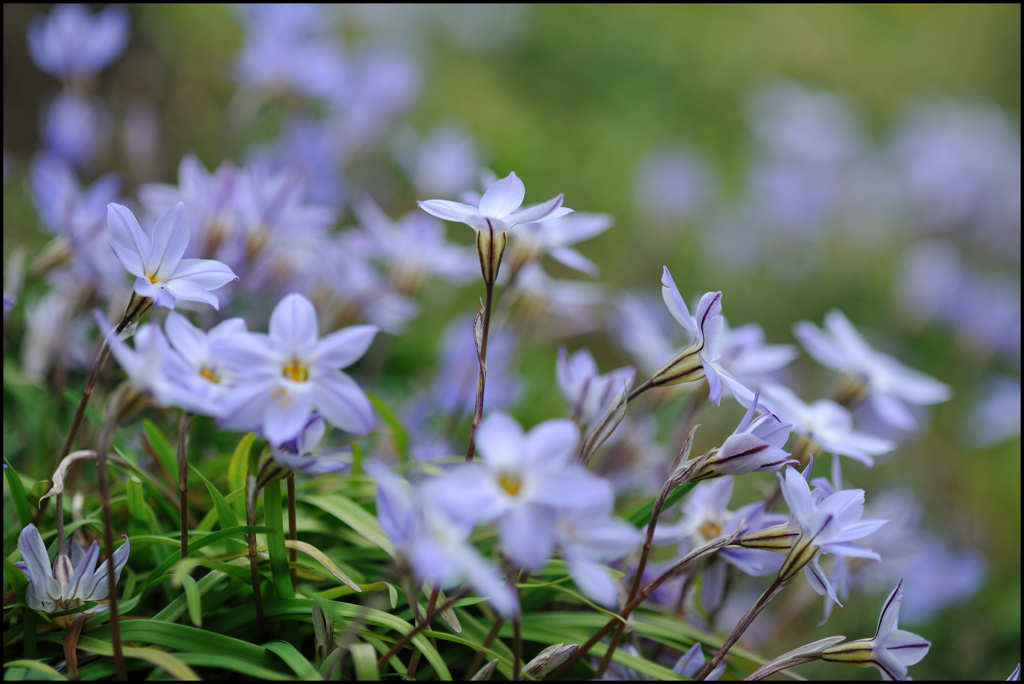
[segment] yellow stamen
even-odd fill
[[[507,471],[501,473],[498,478],[499,485],[509,494],[513,496],[517,495],[522,487],[522,482],[518,475]]]
[[[307,382],[309,374],[307,365],[298,359],[292,359],[283,367],[283,376],[297,382]]]
[[[200,372],[201,375],[209,381],[213,383],[219,383],[220,378],[213,369],[207,368],[203,368]]]

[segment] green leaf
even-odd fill
[[[372,645],[363,643],[358,643],[351,646],[350,651],[355,669],[356,679],[362,681],[379,681],[379,673],[377,667],[377,657],[376,652]]]
[[[150,523],[150,516],[145,499],[142,480],[132,474],[127,479],[127,500],[130,522],[130,532],[132,536],[145,534],[152,531]]]
[[[264,523],[269,528],[267,534],[268,550],[272,576],[279,598],[291,598],[294,594],[289,571],[288,558],[285,541],[284,522],[280,482],[272,482],[264,488]]]
[[[13,504],[21,527],[27,526],[32,520],[34,513],[32,505],[28,500],[24,484],[20,476],[13,467],[4,460],[6,467],[4,473],[7,480]]]
[[[172,482],[176,483],[178,477],[177,460],[176,453],[158,427],[151,420],[143,419],[143,427],[149,442],[157,459],[164,468],[170,474]]]
[[[390,405],[381,398],[367,391],[367,395],[372,405],[387,427],[390,429],[392,438],[395,443],[396,450],[402,461],[408,461],[408,445],[409,441],[408,434]]]
[[[225,530],[204,534],[200,536],[194,532],[189,535],[189,556],[193,555],[206,546],[231,537],[245,537],[249,533],[262,533],[267,532],[267,528],[260,526],[240,526]],[[149,574],[147,589],[159,581],[163,581],[162,576],[180,560],[180,556],[176,554],[168,557]],[[162,537],[155,537],[162,543],[170,542],[173,547],[179,545],[178,540],[172,540]]]
[[[68,681],[67,677],[58,672],[50,666],[35,660],[28,660],[23,659],[5,662],[3,666],[5,670],[9,668],[21,668],[43,674],[51,681]]]
[[[182,578],[190,621],[197,627],[202,627],[202,610],[201,595],[196,580],[189,575],[187,575]]]
[[[184,652],[209,653],[224,657],[233,657],[242,659],[272,670],[277,669],[275,660],[266,649],[220,633],[169,622],[159,622],[151,620],[125,620],[120,622],[122,641],[150,644]],[[100,634],[109,639],[109,627],[96,631],[98,639]]]
[[[649,523],[657,497],[652,497],[648,502],[642,505],[626,516],[626,519],[638,528],[646,528]],[[677,488],[668,496],[662,509],[663,511],[668,509],[674,504],[682,499],[695,485],[695,483],[687,483]]]
[[[285,541],[285,546],[302,552],[312,557],[334,577],[357,592],[361,591],[359,585],[354,582],[328,557],[324,553],[314,546],[305,542],[290,539]]]
[[[317,670],[292,644],[282,641],[273,641],[263,645],[266,649],[279,657],[289,667],[293,670],[299,681],[323,681],[323,678]],[[356,679],[365,679],[358,675]]]
[[[238,520],[234,512],[224,497],[214,485],[193,465],[189,463],[189,468],[199,477],[206,486],[213,500],[215,509],[220,525],[221,529],[225,529],[238,526]]]
[[[125,657],[145,660],[178,680],[199,681],[200,677],[186,664],[174,655],[155,648],[145,648],[122,646],[123,653]],[[78,648],[85,651],[105,656],[113,656],[113,646],[105,641],[87,636],[80,636],[78,644]]]
[[[248,432],[241,440],[235,449],[229,463],[228,472],[228,487],[232,492],[240,490],[244,492],[246,476],[249,465],[249,454],[257,435]],[[239,516],[245,516],[244,496],[236,503],[235,510]]]
[[[393,558],[396,554],[395,547],[385,534],[376,518],[360,505],[346,497],[338,495],[322,495],[312,494],[303,498],[300,503],[310,504],[331,515],[347,525],[371,543],[383,549]]]

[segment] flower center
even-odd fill
[[[721,536],[722,524],[718,521],[713,521],[709,520],[700,525],[699,531],[705,540],[711,540]]]
[[[211,368],[202,368],[200,371],[200,375],[207,379],[209,381],[216,384],[220,382],[220,378],[217,374],[215,370]]]
[[[512,496],[516,496],[522,488],[522,480],[517,474],[506,471],[499,473],[498,482],[502,489]]]
[[[303,362],[294,358],[283,367],[283,376],[296,382],[307,382],[309,375],[308,366]]]

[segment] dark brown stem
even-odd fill
[[[390,650],[379,658],[377,665],[379,669],[383,668],[385,664],[410,642],[417,635],[421,632],[439,616],[443,612],[452,607],[456,601],[468,592],[468,587],[462,587],[443,604],[432,612],[428,612],[427,616],[420,624],[415,626],[392,646]]]
[[[289,530],[289,538],[293,541],[297,541],[296,494],[294,473],[287,477],[288,512]],[[294,590],[296,586],[296,570],[293,564],[297,563],[297,549],[292,547],[289,551],[289,558],[291,566],[289,571],[293,589]]]
[[[116,675],[119,680],[127,679],[121,640],[116,587],[114,552],[114,537],[110,504],[110,490],[107,457],[112,444],[116,427],[112,418],[108,418],[101,431],[97,451],[97,466],[101,499],[102,503],[106,557],[108,564],[107,580],[108,584],[108,607]]]
[[[436,606],[440,591],[439,586],[434,586],[428,600],[426,614],[430,615]],[[420,658],[420,652],[416,651],[412,657],[406,673],[409,678],[414,678],[416,670],[418,666]],[[415,612],[418,613],[418,603]]]
[[[632,401],[645,392],[654,386],[653,383],[653,379],[649,379],[642,384],[634,389],[627,397],[627,402]]]
[[[657,522],[667,498],[679,483],[669,480],[663,487],[653,507],[643,548],[626,603],[627,605],[633,601],[639,591],[643,576],[653,545],[653,538]],[[625,631],[625,623],[621,621],[616,629],[609,647],[595,674],[595,679],[601,679],[604,674]]]
[[[482,418],[486,371],[486,355],[494,287],[493,282],[485,282],[486,294],[484,307],[483,326],[479,353],[480,369],[478,377],[478,384],[471,433],[467,450],[465,461],[471,463],[475,454],[475,433]],[[474,342],[475,340],[475,321],[474,323]]]
[[[754,605],[735,627],[732,633],[710,662],[698,672],[694,679],[702,682],[722,660],[731,648],[770,601],[775,596],[792,580],[783,581],[776,577],[770,587],[765,591]]]
[[[707,554],[729,545],[735,540],[736,534],[728,537],[721,537],[695,549],[667,569],[658,577],[643,588],[620,612],[600,629],[564,664],[550,678],[553,682],[562,676],[596,644],[614,628],[623,621],[657,589],[665,582],[687,569],[689,565]]]
[[[248,554],[251,571],[251,580],[254,596],[257,626],[257,641],[264,641],[264,629],[265,623],[260,584],[260,578],[258,566],[258,554],[255,534],[250,532],[247,536],[248,544]],[[255,508],[258,495],[255,474],[250,471],[247,475],[245,495],[246,499],[246,511],[247,525],[251,527],[256,525],[256,513]]]
[[[489,648],[493,643],[504,624],[504,619],[500,616],[495,618],[495,621],[485,638],[482,644],[483,649]],[[473,661],[467,669],[463,679],[468,681],[476,673],[484,658],[484,651],[478,651]]]
[[[521,675],[522,659],[522,647],[521,624],[521,619],[518,613],[512,621],[514,636],[514,655],[513,674],[512,681],[518,681]]]
[[[189,556],[188,545],[188,521],[187,442],[191,419],[191,414],[183,410],[179,419],[178,432],[177,459],[179,496],[180,506],[180,531],[181,537],[180,542],[181,558],[185,559]]]

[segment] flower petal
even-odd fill
[[[465,223],[475,228],[479,228],[485,224],[478,208],[463,203],[445,200],[427,200],[418,203],[419,207],[433,216],[449,221]]]
[[[605,567],[592,561],[581,559],[569,560],[569,569],[574,581],[583,593],[598,603],[606,607],[612,607],[616,604],[617,592],[613,577]]]
[[[376,425],[376,415],[366,395],[356,382],[344,373],[337,371],[317,378],[313,384],[313,396],[317,410],[334,426],[355,434],[368,434]]]
[[[521,180],[512,172],[506,177],[493,184],[484,194],[481,198],[479,206],[479,213],[486,217],[497,218],[504,218],[521,206],[525,196],[525,188]],[[519,222],[528,222],[533,219],[525,219]]]
[[[375,326],[365,325],[357,325],[348,327],[334,332],[317,341],[313,350],[308,357],[309,363],[321,366],[326,369],[334,370],[347,367],[351,365],[365,354],[379,329]]]
[[[687,307],[678,290],[666,265],[663,269],[662,286],[662,296],[669,311],[678,323],[691,334],[695,341],[698,339],[698,330],[696,326],[696,322],[690,314]]]
[[[187,279],[206,290],[218,289],[229,282],[239,279],[237,275],[226,265],[219,261],[210,259],[181,259],[172,275],[166,280]]]
[[[217,296],[211,293],[205,288],[190,280],[185,278],[175,278],[161,283],[164,288],[158,288],[164,290],[171,295],[176,300],[191,301],[203,303],[210,305],[216,310],[219,310],[219,301]],[[158,298],[155,303],[162,305]]]
[[[568,465],[575,454],[579,441],[579,428],[572,421],[565,419],[556,419],[546,421],[538,425],[527,434],[525,443],[523,447],[523,457],[526,462],[535,467],[541,467],[547,470]]]
[[[574,211],[561,206],[564,195],[560,194],[555,197],[545,202],[527,207],[521,210],[513,212],[508,218],[508,224],[513,225],[528,223],[535,223],[549,220],[561,217]]]
[[[280,353],[306,361],[316,345],[319,337],[317,315],[312,303],[301,294],[294,293],[284,297],[275,307],[270,317],[268,329],[269,335]]]
[[[526,570],[537,570],[550,558],[554,550],[554,538],[552,532],[553,516],[550,510],[545,507],[526,505],[521,505],[505,514],[498,522],[502,547],[509,558]]]
[[[262,423],[264,436],[272,445],[276,446],[295,438],[301,433],[313,410],[314,402],[314,393],[307,383],[301,383],[282,381],[271,394]]]
[[[190,234],[188,219],[183,203],[179,202],[174,207],[163,213],[154,225],[151,250],[145,259],[147,271],[154,279],[162,281],[167,279],[173,274],[185,251],[189,242]]]
[[[107,222],[109,242],[115,254],[129,273],[138,277],[146,277],[144,261],[151,251],[151,240],[143,231],[134,215],[127,207],[111,202],[107,207]]]
[[[86,600],[87,592],[87,586],[94,576],[99,555],[98,543],[94,541],[90,546],[84,557],[74,564],[74,572],[64,593],[65,600],[72,600],[77,599]]]
[[[51,604],[60,598],[61,594],[60,588],[53,575],[46,548],[39,532],[35,525],[29,523],[19,535],[18,546],[27,570],[30,586],[38,600],[42,603]],[[40,605],[31,605],[36,609],[45,609]]]
[[[524,445],[525,438],[522,428],[515,420],[503,412],[497,411],[491,413],[482,420],[478,427],[475,440],[477,450],[492,469],[509,468],[520,469],[525,453]]]

